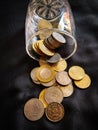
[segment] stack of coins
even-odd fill
[[[86,74],[83,68],[79,66],[73,66],[69,69],[69,73],[70,77],[74,80],[75,85],[79,88],[84,89],[89,87],[91,83],[91,80],[88,74]]]
[[[43,56],[52,56],[56,53],[52,50],[48,49],[45,45],[43,40],[38,40],[32,44],[32,47],[33,49],[38,55]]]
[[[47,47],[47,48],[51,49],[55,49],[59,47],[63,44],[67,42],[66,41],[64,37],[59,33],[57,32],[53,32],[48,38],[44,40],[45,44]]]
[[[57,32],[54,31],[53,33],[52,28],[53,28],[51,23],[49,21],[42,19],[41,18],[38,22],[38,30],[44,29],[44,31],[39,34],[38,37],[39,37],[38,40],[34,41],[32,44],[32,48],[37,55],[39,56],[43,56],[45,57],[46,55],[48,62],[53,62],[51,63],[55,62],[54,63],[58,61],[60,57],[61,57],[59,53],[56,52],[56,48],[59,48],[60,46],[65,44],[66,43],[66,39],[65,38],[61,33]],[[45,30],[46,28],[51,30],[48,30],[50,31]]]
[[[66,42],[65,38],[60,34],[56,32],[54,32],[50,35],[51,36],[46,39],[42,40],[38,40],[32,43],[32,48],[38,55],[43,56],[53,56],[56,52],[53,50],[59,47]],[[60,58],[60,54],[57,55],[58,56],[59,55]]]

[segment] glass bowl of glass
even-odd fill
[[[47,59],[51,57],[56,53],[60,54],[60,56],[66,60],[73,56],[73,55],[76,51],[77,47],[77,43],[75,39],[71,34],[66,31],[63,31],[55,28],[51,29],[43,28],[45,29],[42,29],[34,33],[28,41],[27,40],[26,47],[26,51],[29,56],[34,59],[38,61],[42,56],[47,58]],[[44,53],[44,55],[42,55],[38,53],[36,52],[38,51],[36,51],[34,46],[36,46],[36,45],[33,45],[38,41],[43,41],[43,44],[45,40],[49,39],[54,32],[61,35],[65,40],[65,42],[56,48],[52,49],[51,50],[52,46],[55,46],[54,43],[55,45],[55,42],[51,44],[48,45],[48,50],[52,51],[53,52],[55,53],[53,55],[49,55],[47,54],[47,50],[46,50],[41,47],[38,47],[41,45],[37,45],[37,46],[36,50],[37,49],[38,49]],[[43,39],[41,39],[42,37],[40,36],[43,36]],[[47,44],[45,47],[47,48]]]

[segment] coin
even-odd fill
[[[32,47],[35,52],[40,55],[39,51],[37,50],[35,46],[36,42],[35,41],[32,45]]]
[[[90,78],[86,73],[84,77],[82,77],[84,78],[78,81],[74,81],[75,85],[79,88],[84,89],[89,87],[91,83],[91,79]]]
[[[57,32],[53,32],[47,39],[48,42],[46,43],[49,43],[51,49],[55,49],[59,47],[66,42],[65,38],[64,38],[62,34],[61,36],[61,34]]]
[[[63,93],[64,97],[68,97],[72,95],[74,91],[74,89],[72,83],[68,84],[70,85],[62,86],[60,86],[61,89]]]
[[[52,29],[53,28],[51,23],[47,20],[43,19],[40,19],[38,22],[38,30],[45,28]]]
[[[42,40],[46,39],[47,38],[52,34],[53,30],[46,30],[48,31],[44,30],[46,31],[42,30],[42,33],[39,34],[39,38]]]
[[[56,63],[53,64],[52,67],[54,70],[59,72],[65,70],[67,67],[67,62],[64,60],[66,59],[60,58],[60,60]]]
[[[55,32],[54,33],[53,31],[52,36],[57,42],[61,43],[65,43],[66,41],[64,37],[59,33]]]
[[[40,19],[38,22],[38,30],[45,29],[52,29],[53,28],[51,23],[47,20],[43,19]],[[41,32],[39,36],[41,40],[42,39],[43,40],[44,39],[51,35],[52,31],[50,30],[43,30],[42,34]]]
[[[32,46],[33,50],[39,55],[43,56],[44,55],[38,47],[37,43],[38,45],[38,41],[37,41],[33,43]]]
[[[44,41],[38,40],[37,39],[35,46],[37,51],[38,51],[41,56],[45,56],[43,52],[39,49],[39,43]]]
[[[43,104],[40,100],[36,98],[31,98],[33,99],[30,99],[25,103],[24,108],[24,114],[27,119],[31,121],[35,121],[38,120],[43,116],[44,112],[44,108]]]
[[[45,83],[41,82],[42,85],[46,87],[49,87],[55,84],[56,81],[54,76],[53,80],[50,81]]]
[[[59,53],[55,53],[54,55],[47,60],[47,62],[52,63],[56,63],[60,60],[61,56]]]
[[[47,62],[47,58],[45,57],[40,57],[39,62],[40,67],[41,66],[46,64],[49,65]]]
[[[63,105],[56,102],[53,102],[49,104],[45,111],[46,116],[49,120],[53,122],[57,122],[61,120],[64,116],[64,109]]]
[[[37,84],[40,84],[40,81],[37,79],[36,74],[37,71],[39,67],[36,67],[32,69],[30,73],[30,76],[33,82]]]
[[[48,104],[47,103],[44,98],[44,96],[46,89],[44,89],[40,92],[39,96],[39,100],[41,100],[42,104],[43,102],[44,108],[46,108]]]
[[[54,77],[55,73],[53,69],[52,70],[51,66],[47,65],[43,65],[39,67],[36,74],[37,79],[42,82],[47,82],[51,81]]]
[[[55,53],[55,52],[50,50],[44,45],[43,40],[40,40],[39,44],[39,48],[45,55],[49,56],[53,56]]]
[[[56,102],[61,103],[63,99],[63,95],[62,90],[58,87],[51,87],[47,88],[47,89],[45,93],[45,99],[47,103]]]
[[[56,75],[56,80],[59,84],[63,85],[67,85],[71,83],[71,81],[70,77],[69,77],[67,72],[65,71],[60,71],[62,72],[58,72]]]
[[[84,77],[85,73],[84,69],[82,67],[78,66],[72,66],[69,70],[68,72],[70,77],[75,80],[80,80]]]

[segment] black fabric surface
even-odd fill
[[[52,123],[46,119],[45,115],[39,120],[35,122],[30,122],[24,117],[23,110],[24,105],[27,100],[33,97],[38,97],[39,92],[42,90],[42,87],[34,84],[32,82],[29,75],[31,69],[38,65],[38,62],[33,60],[26,54],[25,47],[25,20],[27,8],[29,0],[4,0],[0,2],[0,130],[58,130],[98,130],[98,72],[98,0],[70,0],[69,2],[72,8],[73,13],[75,21],[76,29],[76,37],[78,44],[78,48],[74,56],[68,60],[68,67],[74,65],[78,65],[82,66],[85,70],[87,74],[91,77],[92,82],[91,86],[87,89],[81,90],[75,87],[75,90],[73,95],[69,97],[64,99],[62,103],[66,111],[63,120],[57,123]]]

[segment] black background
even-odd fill
[[[42,87],[34,84],[32,82],[29,75],[31,69],[38,65],[37,61],[32,60],[26,53],[25,48],[25,20],[27,8],[29,0],[4,0],[0,2],[0,130],[45,130],[98,130],[98,72],[98,0],[70,0],[69,2],[71,6],[73,13],[75,21],[76,29],[76,37],[78,44],[78,48],[76,52],[73,57],[68,60],[68,67],[74,65],[78,65],[82,66],[85,70],[87,74],[91,77],[92,82],[91,86],[87,89],[81,90],[75,87],[75,90],[72,96],[64,99],[62,103],[65,108],[65,114],[64,118],[60,122],[56,123],[51,122],[46,119],[45,115],[39,120],[35,122],[31,122],[26,119],[23,114],[23,109],[25,102],[29,99],[33,97],[38,97],[39,92],[42,90]]]

